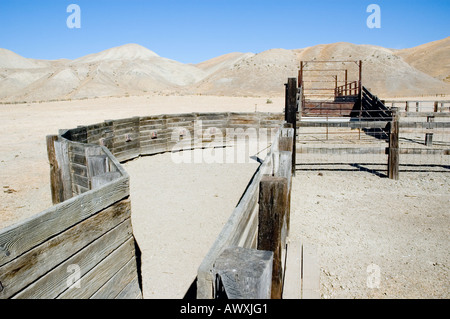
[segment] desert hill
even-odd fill
[[[406,62],[415,68],[436,78],[450,83],[450,37],[437,41],[435,41],[412,48],[394,51],[394,54],[403,58],[405,62]]]
[[[112,96],[142,95],[155,93],[176,94],[202,94],[236,96],[279,96],[284,94],[284,84],[288,77],[296,77],[300,60],[363,60],[363,84],[378,95],[384,96],[450,93],[450,84],[445,82],[450,72],[450,37],[411,49],[395,50],[369,45],[358,45],[347,43],[324,44],[297,50],[273,49],[256,54],[235,52],[217,57],[195,65],[182,63],[162,57],[150,50],[137,44],[129,44],[92,54],[72,60],[63,59],[52,61],[37,60],[26,58],[6,49],[0,49],[0,101],[36,101],[77,99]],[[350,68],[350,78],[354,71]]]

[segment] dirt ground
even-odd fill
[[[449,298],[450,293],[449,273],[450,259],[449,251],[450,199],[450,173],[430,172],[400,172],[400,180],[394,181],[363,170],[357,171],[298,171],[293,181],[291,228],[291,234],[315,246],[317,250],[320,268],[320,292],[322,298]]]
[[[178,299],[183,298],[196,277],[198,268],[237,204],[248,183],[259,164],[251,159],[248,163],[221,164],[217,163],[208,164],[178,163],[172,161],[170,153],[145,157],[125,163],[124,168],[130,175],[133,233],[142,252],[142,264],[143,294],[144,298],[156,299],[161,298]],[[192,154],[190,150],[182,153]]]

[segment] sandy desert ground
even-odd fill
[[[293,181],[291,236],[301,238],[316,245],[321,269],[321,297],[326,298],[449,298],[449,257],[448,248],[449,226],[450,183],[448,168],[440,172],[401,172],[401,180],[393,181],[376,175],[369,171],[299,171]],[[272,97],[252,98],[201,96],[143,96],[123,98],[105,98],[78,101],[11,105],[2,105],[0,121],[0,188],[0,229],[39,212],[51,206],[49,179],[49,169],[44,136],[57,133],[59,129],[100,122],[104,120],[151,114],[223,111],[282,111],[285,99]],[[134,160],[124,165],[133,177],[138,171],[159,183],[148,183],[149,190],[154,196],[155,203],[161,210],[155,214],[155,221],[134,222],[137,238],[152,270],[161,266],[151,264],[155,259],[152,255],[167,250],[162,239],[144,246],[146,235],[162,236],[168,233],[177,233],[176,227],[186,228],[189,223],[201,223],[203,229],[195,234],[203,237],[202,246],[192,246],[194,238],[176,237],[176,249],[170,254],[189,258],[190,271],[184,271],[184,260],[173,264],[173,268],[157,274],[150,272],[144,277],[144,298],[162,297],[175,298],[182,297],[192,280],[192,274],[225,220],[227,211],[231,212],[255,167],[253,163],[231,169],[227,166],[179,167],[171,168],[166,165],[168,154]],[[372,264],[378,265],[381,277],[379,288],[367,288],[367,267]],[[200,208],[220,206],[221,213],[213,223],[193,214],[214,213]],[[178,189],[173,190],[166,173],[178,178]],[[178,287],[166,286],[167,277],[180,282]],[[135,177],[131,182],[131,198],[143,196],[133,190]],[[137,199],[132,204],[136,211],[144,212]],[[169,219],[162,218],[163,203],[168,203],[166,208]],[[195,202],[188,202],[182,198],[196,198]],[[154,289],[152,283],[165,288]],[[137,221],[140,217],[135,213],[132,218]],[[270,98],[273,104],[265,103]]]

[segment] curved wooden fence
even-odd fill
[[[247,134],[246,129],[270,129],[277,131],[284,118],[283,113],[197,113],[149,116],[105,121],[101,123],[60,131],[58,135],[47,136],[47,147],[50,169],[52,199],[54,206],[24,221],[0,230],[0,298],[142,298],[139,251],[133,236],[130,202],[129,176],[120,163],[137,157],[176,150],[180,144],[190,148],[202,147],[220,133],[223,141],[222,145],[213,144],[212,147],[226,146],[240,134]],[[255,208],[254,183],[268,170],[268,163],[264,162],[241,200],[240,205],[247,205],[249,211]],[[234,234],[240,244],[251,245],[254,240],[255,221],[253,215],[244,232],[253,235],[245,237],[241,234]],[[198,297],[210,297],[210,286],[203,292],[203,283],[206,278],[203,273],[213,253],[208,253],[208,260],[199,269]],[[225,228],[234,223],[236,210]],[[198,137],[198,127],[204,135]],[[211,251],[216,251],[216,244]]]

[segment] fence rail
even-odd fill
[[[265,159],[253,177],[240,201],[198,269],[197,282],[197,298],[202,299],[220,298],[224,292],[229,299],[238,296],[245,298],[273,298],[280,299],[283,285],[284,263],[284,257],[286,253],[286,240],[289,230],[289,221],[292,166],[292,154],[294,135],[294,128],[282,128],[278,132]],[[255,250],[271,252],[270,254],[261,255],[258,260],[267,259],[270,263],[259,269],[260,273],[255,274],[256,270],[246,276],[259,280],[248,280],[241,278],[241,282],[253,282],[253,286],[246,290],[230,278],[226,268],[232,264],[240,277],[246,271],[248,264],[239,261],[243,259],[255,259]],[[238,246],[243,249],[229,253]],[[266,277],[270,275],[271,281]],[[273,267],[270,265],[273,260]]]

